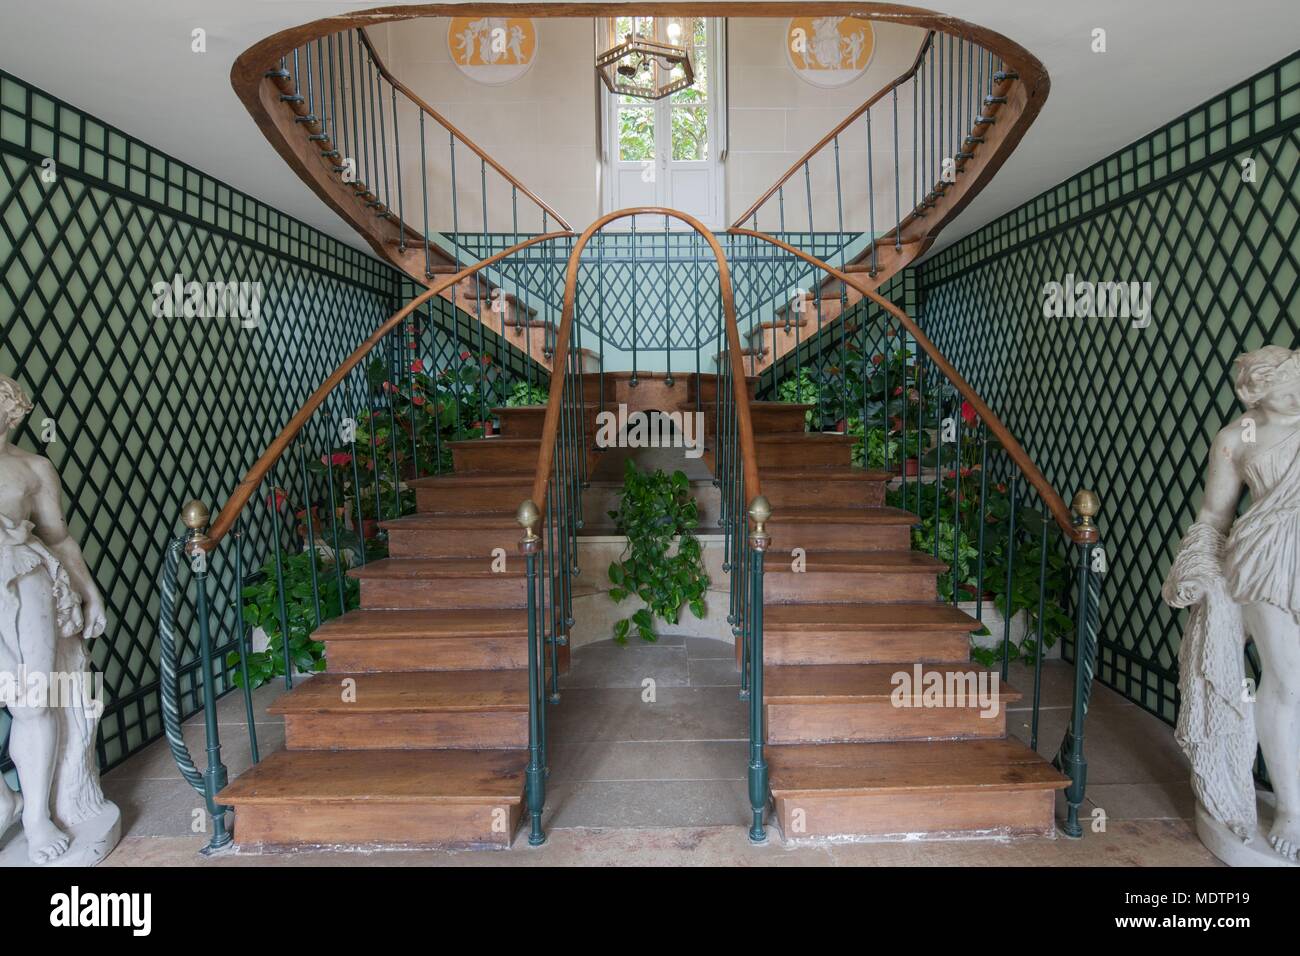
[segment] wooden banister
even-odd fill
[[[752,427],[752,418],[735,311],[733,290],[726,257],[716,237],[695,218],[680,211],[658,207],[639,207],[615,211],[604,215],[587,227],[575,243],[568,262],[562,316],[555,347],[557,365],[553,373],[531,499],[544,515],[548,480],[552,466],[566,376],[563,371],[567,356],[574,318],[576,292],[581,254],[592,237],[609,222],[638,215],[666,216],[684,223],[705,239],[712,250],[719,269],[719,283],[737,413],[737,423],[746,493],[751,499],[761,494]]]
[[[275,464],[326,398],[381,340],[422,305],[448,288],[511,255],[538,243],[573,236],[572,232],[562,231],[535,236],[499,252],[454,274],[440,279],[388,319],[357,348],[348,357],[312,394],[251,468],[228,499],[201,544],[203,550],[212,550],[233,526],[239,514]]]
[[[977,413],[1048,507],[1061,530],[1072,540],[1082,543],[1090,539],[1087,533],[1076,527],[1069,507],[1047,480],[1009,430],[914,322],[904,311],[875,292],[855,274],[844,272],[777,238],[749,229],[732,227],[728,233],[756,238],[772,244],[860,292],[895,318],[913,337],[918,345]],[[838,316],[831,321],[843,321],[843,316]]]
[[[549,215],[562,230],[569,231],[573,228],[559,213],[527,187],[497,161],[390,72],[379,56],[364,28],[358,26],[357,31],[362,42],[380,74],[418,108],[445,129],[454,137],[499,174],[516,189]]]
[[[788,170],[733,223],[733,228],[740,227],[796,174],[800,168],[851,125],[892,90],[911,79],[915,75],[934,39],[935,31],[929,30],[911,66],[902,74],[876,92],[804,153]]]

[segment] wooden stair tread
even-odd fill
[[[524,576],[523,562],[513,562],[513,569],[508,561],[506,571],[493,571],[484,562],[462,557],[445,557],[440,558],[387,558],[370,562],[363,566],[350,569],[348,575],[356,579],[387,580],[476,578],[519,578]]]
[[[776,523],[858,523],[868,525],[916,525],[920,519],[914,513],[893,507],[864,505],[859,507],[842,507],[798,506],[784,508],[773,512],[771,522]],[[761,477],[768,478],[768,472],[764,470]]]
[[[321,641],[377,639],[386,640],[436,640],[526,634],[527,614],[525,609],[507,608],[486,612],[481,609],[380,609],[358,608],[323,623],[314,633],[314,638]]]
[[[823,795],[854,795],[928,791],[1027,790],[1064,788],[1070,782],[1047,761],[1017,740],[1006,738],[981,739],[769,745],[766,749],[772,792],[777,798],[810,791]]]
[[[765,484],[772,481],[886,481],[896,477],[896,473],[879,469],[866,469],[853,466],[831,465],[829,466],[806,466],[764,467],[761,471],[761,482]]]
[[[509,486],[524,482],[531,483],[535,474],[534,470],[510,471],[491,470],[493,471],[463,471],[432,475],[407,480],[403,483],[409,488],[429,488],[479,486]]]
[[[811,432],[802,431],[796,432],[762,433],[754,435],[755,444],[797,444],[810,443],[833,444],[850,444],[857,441],[856,437],[841,433],[827,432]],[[763,469],[764,475],[768,469]]]
[[[805,574],[824,573],[876,573],[897,574],[902,573],[937,574],[949,569],[950,565],[927,554],[911,550],[903,551],[876,550],[872,551],[805,551]],[[788,553],[770,552],[766,555],[765,566],[768,573],[775,571],[790,571],[791,558]]]
[[[268,706],[268,713],[279,715],[313,714],[400,713],[510,711],[528,711],[527,673],[519,670],[487,670],[483,671],[424,671],[318,675],[300,684]],[[344,700],[341,683],[345,679],[355,680],[355,700]]]
[[[814,626],[819,630],[888,630],[952,630],[970,632],[979,628],[979,622],[954,606],[945,603],[845,604],[773,604],[764,608],[764,629],[800,629]]]
[[[521,803],[527,750],[326,750],[276,751],[220,791],[219,798],[223,803],[244,804],[378,803],[475,803],[510,805]]]
[[[431,531],[455,529],[474,529],[493,530],[505,528],[514,528],[522,530],[518,524],[515,511],[492,510],[486,511],[452,512],[420,512],[380,522],[380,528],[392,531]]]
[[[858,663],[854,664],[789,665],[767,665],[764,670],[764,703],[814,702],[818,703],[855,702],[867,699],[889,699],[895,692],[894,676],[901,672],[913,676],[912,663]],[[927,663],[921,665],[923,675],[933,672],[966,674],[993,673],[988,669],[964,661],[960,663]],[[1021,700],[1021,694],[1009,685],[999,682],[996,696],[1001,703]]]
[[[500,436],[486,436],[479,438],[445,442],[445,446],[453,448],[472,446],[477,446],[481,443],[488,442],[498,446],[519,447],[533,446],[540,449],[541,438],[528,438]]]

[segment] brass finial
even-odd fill
[[[751,502],[747,513],[755,525],[750,534],[750,545],[760,551],[767,549],[770,538],[766,530],[766,524],[773,512],[767,498],[761,495],[754,498]]]
[[[1079,526],[1081,530],[1089,531],[1095,528],[1093,518],[1098,514],[1100,507],[1100,497],[1092,490],[1080,490],[1074,496],[1071,503],[1072,510],[1081,517]]]
[[[210,513],[208,509],[201,501],[194,499],[185,505],[182,512],[182,520],[186,527],[195,532],[203,532],[208,526],[210,519]]]
[[[535,549],[540,540],[537,532],[537,528],[540,521],[540,510],[534,501],[527,499],[518,506],[516,517],[518,522],[524,529],[525,533],[520,542],[521,550],[527,551]]]
[[[209,524],[210,518],[209,510],[201,501],[194,499],[187,503],[182,510],[182,521],[190,531],[184,550],[192,556],[202,551],[202,545],[207,539],[206,530]]]

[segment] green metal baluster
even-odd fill
[[[1010,630],[1012,613],[1012,586],[1015,555],[1016,531],[1016,513],[1018,505],[1018,475],[1011,476],[1009,501],[1010,507],[1007,545],[1005,589],[1002,608],[1004,629],[1001,671],[1001,679],[1005,682],[1009,675]]]
[[[293,669],[285,597],[285,592],[282,557],[282,534],[279,517],[280,504],[278,488],[275,481],[275,470],[273,467],[269,473],[271,480],[270,503],[273,531],[272,543],[277,585],[277,605],[285,668],[285,689],[293,689]]]
[[[252,762],[256,764],[260,761],[255,722],[255,713],[248,667],[249,633],[243,618],[243,603],[242,592],[244,581],[242,553],[244,531],[244,520],[240,516],[232,533],[235,540],[235,592],[233,604],[236,611],[236,624],[239,635],[238,639],[240,670],[248,729]]]
[[[763,604],[764,557],[771,540],[765,528],[771,514],[771,509],[765,497],[757,496],[749,506],[748,514],[754,525],[748,536],[751,553],[750,582],[752,589],[749,629],[750,686],[749,715],[750,748],[748,774],[748,786],[753,818],[749,834],[752,843],[766,843],[764,819],[768,795],[768,770],[764,750],[763,701]]]
[[[518,509],[517,518],[525,533],[518,546],[525,558],[528,626],[529,734],[529,760],[526,771],[526,794],[530,819],[529,846],[541,846],[546,840],[541,821],[545,798],[545,769],[542,756],[541,710],[544,705],[544,673],[539,661],[537,605],[535,589],[537,577],[536,557],[541,545],[537,530],[540,519],[540,511],[534,502],[527,500]]]

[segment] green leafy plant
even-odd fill
[[[540,386],[531,384],[525,380],[518,380],[505,398],[505,407],[537,406],[549,404],[549,391]]]
[[[654,618],[677,625],[683,604],[699,619],[706,614],[705,599],[710,580],[704,567],[702,547],[695,533],[699,520],[697,503],[690,493],[688,479],[681,470],[668,475],[661,470],[643,472],[629,459],[625,465],[623,490],[618,511],[609,512],[619,531],[629,539],[621,560],[610,563],[607,576],[612,584],[609,596],[618,603],[634,595],[647,605],[614,625],[614,640],[623,645],[633,627],[643,641],[655,642]]]
[[[820,399],[820,387],[812,370],[808,368],[802,368],[797,373],[786,378],[777,387],[777,400],[784,403],[803,404],[810,404],[814,406],[805,412],[805,428],[812,429],[818,416],[816,407]]]
[[[295,554],[281,554],[281,572],[284,590],[284,619],[287,626],[290,660],[297,671],[316,673],[325,670],[325,645],[311,637],[317,626],[316,604],[319,600],[321,623],[359,606],[359,582],[344,575],[341,601],[336,564],[318,555],[316,561],[316,585],[313,590],[311,551]],[[248,630],[262,628],[268,637],[267,649],[247,655],[249,684],[255,688],[285,673],[284,632],[281,625],[279,597],[280,590],[273,557],[262,568],[254,584],[246,585],[241,594],[243,623]],[[227,665],[231,667],[236,685],[244,686],[237,651],[227,655]]]

